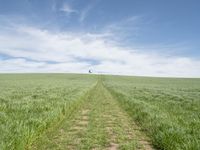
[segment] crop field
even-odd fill
[[[62,150],[66,149],[91,150],[118,150],[116,149],[129,150],[141,149],[148,150],[154,149],[177,150],[200,150],[200,79],[162,78],[132,77],[122,76],[94,75],[68,74],[0,74],[0,149],[5,150],[19,150],[28,149],[32,150],[57,149]]]

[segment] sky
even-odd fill
[[[143,76],[178,77],[200,77],[200,0],[99,0],[0,0],[0,73],[87,73],[89,69],[98,74],[109,74],[124,75]]]

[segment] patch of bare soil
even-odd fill
[[[117,150],[119,146],[119,145],[115,143],[111,143],[110,146],[109,148],[108,146],[108,150]]]

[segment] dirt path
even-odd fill
[[[88,98],[81,109],[77,111],[73,118],[64,120],[62,124],[58,128],[52,132],[49,132],[36,143],[33,145],[33,149],[56,149],[63,150],[73,149],[82,150],[80,149],[89,150],[103,150],[101,149],[110,150],[118,150],[116,149],[132,150],[137,149],[152,150],[152,147],[145,136],[140,132],[140,128],[134,124],[134,123],[130,118],[121,108],[117,102],[112,96],[106,89],[100,80],[95,87],[91,90]]]

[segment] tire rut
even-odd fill
[[[110,93],[104,86],[100,80],[95,87],[91,90],[87,100],[85,102],[81,109],[77,111],[76,115],[71,120],[67,120],[62,124],[60,128],[53,133],[49,133],[44,141],[45,144],[41,147],[37,147],[37,149],[61,149],[79,150],[83,149],[92,150],[101,150],[103,149],[108,150],[129,149],[133,150],[136,149],[153,150],[152,146],[148,140],[148,138],[141,133],[140,129],[132,120],[124,110],[119,106],[118,102],[114,99]]]

